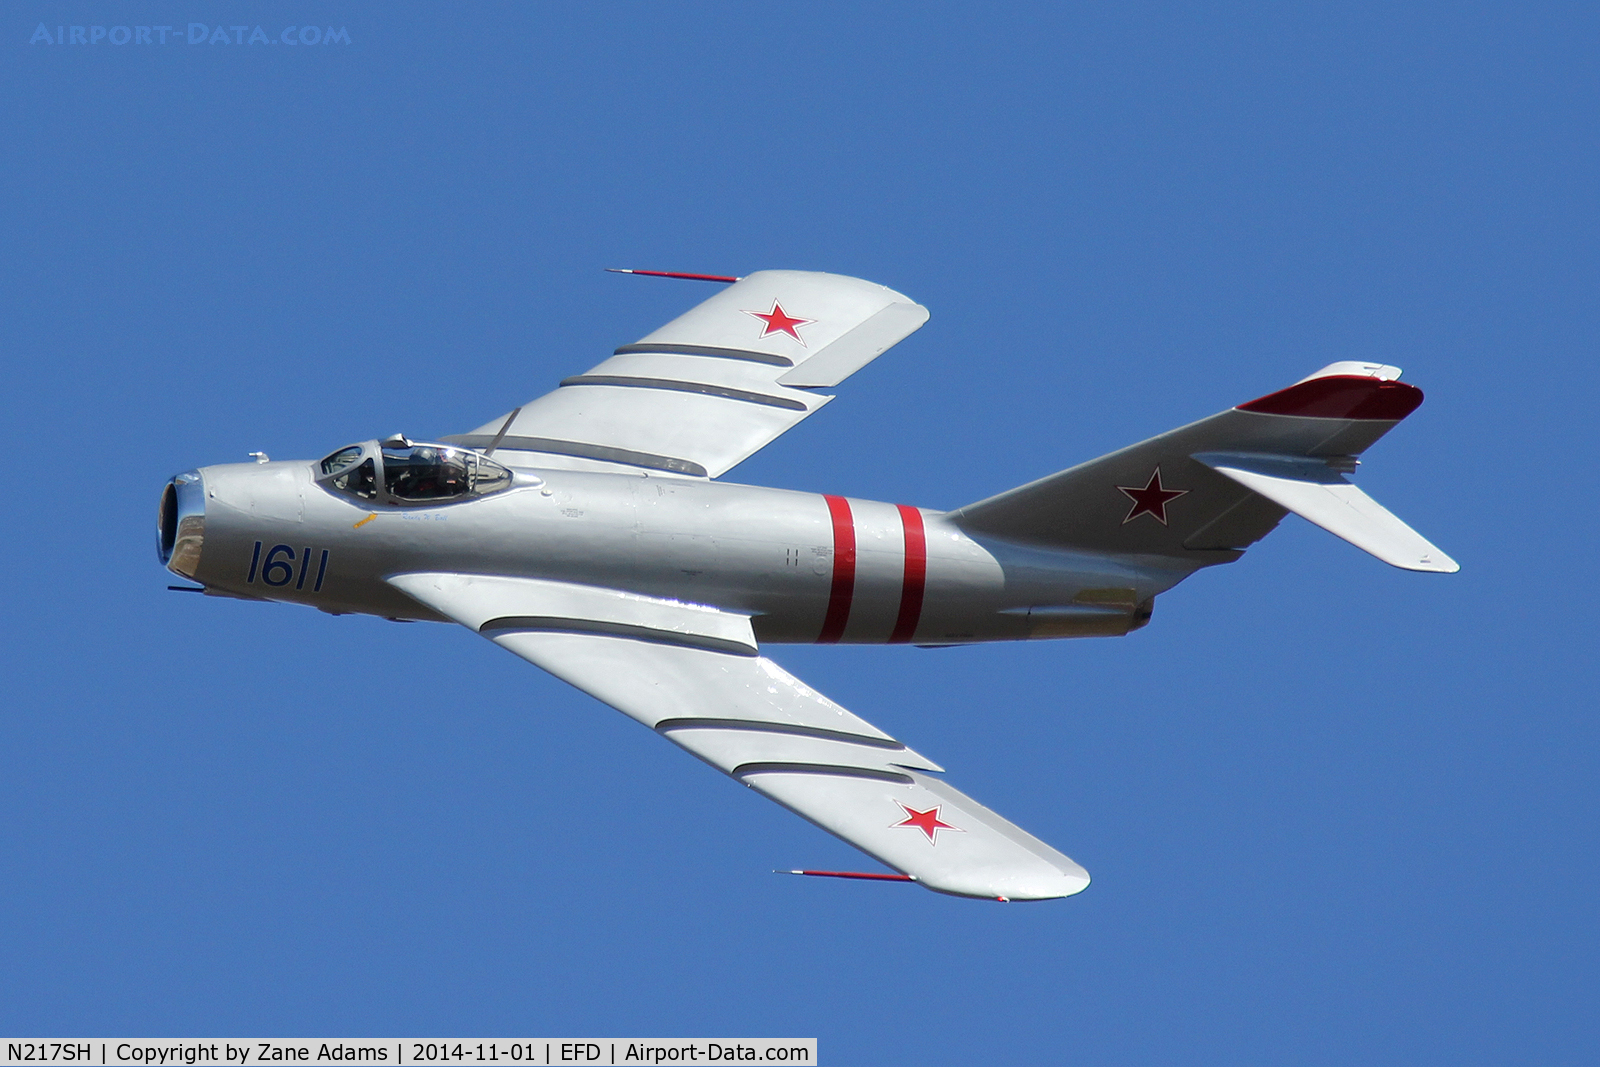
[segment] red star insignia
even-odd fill
[[[936,834],[941,830],[950,830],[956,832],[966,832],[939,819],[940,805],[936,805],[928,810],[920,811],[896,801],[907,817],[904,821],[892,824],[890,828],[899,827],[913,827],[925,833],[930,843],[937,844]]]
[[[774,333],[785,333],[805,347],[805,342],[798,332],[799,327],[812,323],[818,320],[795,317],[786,313],[779,301],[775,299],[770,312],[763,312],[748,310],[744,312],[763,321],[765,325],[760,337],[764,338]]]
[[[1166,506],[1168,502],[1188,493],[1188,490],[1165,489],[1162,485],[1159,466],[1157,466],[1144,487],[1117,486],[1116,488],[1135,503],[1123,521],[1123,525],[1142,514],[1149,514],[1163,525],[1167,525]]]

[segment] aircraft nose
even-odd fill
[[[205,497],[204,484],[200,471],[192,470],[173,477],[163,489],[158,518],[158,558],[173,573],[196,581],[204,535],[205,517]]]

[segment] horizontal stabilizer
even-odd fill
[[[1395,567],[1417,571],[1453,573],[1460,569],[1456,562],[1349,481],[1323,459],[1247,453],[1197,453],[1192,458]]]

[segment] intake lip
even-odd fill
[[[163,489],[158,515],[158,558],[171,572],[196,581],[204,535],[205,490],[202,476],[196,469],[178,475],[171,479]]]

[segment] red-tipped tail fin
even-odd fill
[[[1423,392],[1415,386],[1399,381],[1400,368],[1382,365],[1340,361],[1289,387],[1237,406],[1238,410],[1274,415],[1358,420],[1399,421],[1422,404]]]
[[[1181,428],[953,512],[950,517],[972,533],[1084,550],[1176,558],[1196,566],[1228,561],[1271,530],[1291,510],[1395,566],[1446,573],[1459,569],[1454,561],[1344,479],[1359,455],[1422,403],[1422,390],[1401,381],[1399,367],[1349,361],[1330,365],[1295,384]]]

